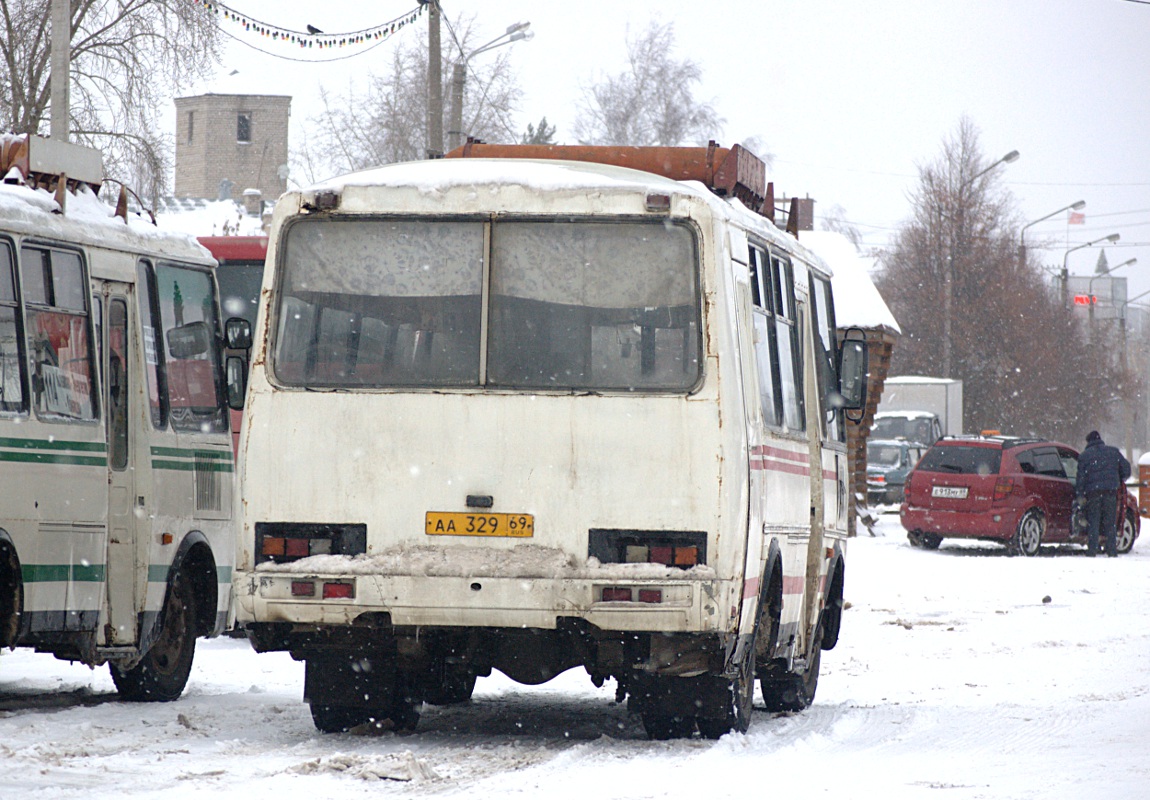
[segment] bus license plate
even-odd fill
[[[968,493],[968,487],[957,487],[935,486],[932,489],[932,496],[938,498],[966,499]]]
[[[425,534],[433,535],[484,536],[528,538],[533,537],[534,519],[532,514],[437,512],[427,512],[425,518]]]

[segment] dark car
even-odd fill
[[[978,437],[944,437],[928,450],[910,476],[899,515],[912,545],[935,550],[945,537],[993,541],[1004,545],[1013,553],[1035,555],[1043,544],[1087,544],[1086,532],[1073,523],[1078,450],[1054,441],[996,436]],[[1121,553],[1129,552],[1141,529],[1136,500],[1123,486],[1119,493],[1117,549]]]
[[[888,439],[884,440],[867,440],[867,500],[869,506],[890,505],[898,505],[903,501],[904,487],[907,477],[927,448],[922,444],[900,440]]]

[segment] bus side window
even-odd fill
[[[788,429],[798,431],[805,430],[801,351],[799,347],[799,328],[796,310],[792,265],[786,260],[772,255],[770,273],[772,302],[774,306],[779,370],[782,392],[784,423]]]
[[[36,411],[39,416],[69,420],[90,420],[95,419],[93,355],[90,341],[88,301],[83,266],[80,256],[76,252],[24,246],[21,250],[21,272],[25,289],[27,331],[32,357],[32,387]]]
[[[216,297],[210,272],[160,262],[155,269],[163,337],[158,344],[162,349],[168,393],[169,417],[174,430],[203,433],[227,431],[227,417],[222,388],[222,377],[216,344],[219,330],[216,308]]]
[[[749,249],[749,261],[752,291],[752,320],[755,336],[754,347],[759,383],[760,402],[764,423],[771,426],[780,426],[782,422],[782,399],[777,389],[779,385],[779,370],[775,342],[776,331],[773,325],[769,296],[769,264],[765,251],[752,245]]]
[[[0,240],[0,412],[16,413],[25,411],[25,365],[23,340],[15,288],[15,275],[13,254],[10,244]]]
[[[166,384],[162,350],[160,346],[159,319],[155,276],[150,264],[145,261],[139,261],[137,269],[138,279],[137,286],[140,326],[142,332],[146,379],[151,419],[155,428],[160,431],[167,427],[168,413],[167,388]]]

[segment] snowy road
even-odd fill
[[[241,640],[201,641],[188,692],[175,704],[120,704],[106,670],[93,671],[22,650],[0,654],[0,798],[241,797],[245,798],[478,797],[618,798],[711,797],[716,793],[839,798],[1150,798],[1150,535],[1137,542],[1132,554],[1118,559],[1088,559],[1072,549],[1029,559],[1007,557],[998,548],[944,544],[939,553],[910,549],[895,517],[886,516],[877,538],[862,536],[849,545],[846,589],[847,611],[839,647],[825,654],[816,703],[801,715],[755,714],[750,733],[711,741],[648,742],[639,722],[613,701],[613,683],[597,691],[579,669],[540,687],[522,687],[498,675],[480,681],[471,705],[426,709],[415,735],[319,735],[301,701],[303,668],[284,654],[257,655]]]

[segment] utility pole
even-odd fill
[[[428,132],[427,155],[429,159],[441,158],[443,154],[443,98],[440,29],[440,17],[441,11],[438,0],[431,0],[428,4],[429,15],[428,48]]]
[[[51,100],[50,131],[52,139],[61,142],[69,142],[70,82],[70,0],[51,0],[50,58],[51,62],[50,85]]]

